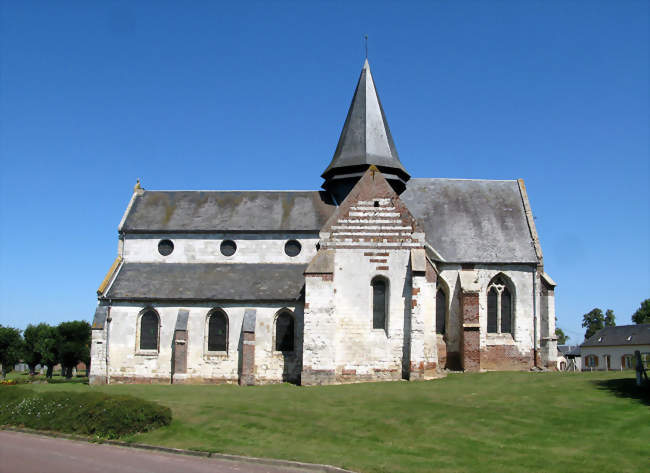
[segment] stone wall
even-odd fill
[[[173,383],[235,383],[239,381],[240,357],[243,340],[242,327],[244,311],[248,308],[256,308],[257,316],[255,330],[255,384],[271,383],[287,381],[299,382],[302,362],[303,305],[299,302],[289,305],[274,303],[254,306],[241,304],[225,304],[218,307],[228,315],[228,339],[227,350],[223,352],[207,352],[207,315],[214,307],[202,305],[186,305],[181,308],[189,311],[186,338],[187,361],[185,373],[174,373]],[[91,381],[102,382],[101,378],[106,378],[112,383],[120,382],[149,383],[155,382],[172,383],[172,366],[175,326],[180,306],[165,304],[154,304],[150,306],[156,310],[160,317],[159,350],[142,352],[138,343],[138,320],[144,306],[116,302],[111,309],[111,321],[104,330],[93,330]],[[275,317],[284,308],[291,310],[295,317],[295,350],[290,354],[274,351]],[[108,345],[108,372],[102,371],[102,366],[106,366],[105,349]],[[105,338],[107,333],[111,333],[106,344]]]

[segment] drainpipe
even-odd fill
[[[106,384],[110,384],[110,376],[109,372],[110,360],[109,341],[110,335],[110,328],[112,319],[110,315],[112,303],[109,299],[109,305],[107,310],[106,329],[106,337],[105,348],[106,354],[105,358],[106,372]]]
[[[537,326],[536,295],[536,267],[534,267],[532,273],[533,300],[533,307],[534,341],[533,339],[534,345],[534,362],[533,366],[537,368],[537,357],[538,353],[537,338],[538,340]]]

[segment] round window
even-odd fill
[[[166,256],[170,255],[173,252],[174,248],[173,241],[165,239],[167,240],[160,240],[158,244],[158,250],[161,255]]]
[[[231,240],[224,240],[221,244],[220,248],[221,252],[224,256],[230,256],[234,255],[237,249],[237,246],[235,242]]]
[[[290,240],[286,242],[285,247],[285,252],[288,256],[293,257],[297,256],[300,253],[301,249],[301,245],[298,241],[294,240]]]

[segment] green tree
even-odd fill
[[[600,330],[604,328],[605,324],[605,318],[601,309],[595,308],[589,312],[583,315],[583,319],[582,326],[586,328],[585,339],[587,339]]]
[[[91,333],[91,328],[88,322],[83,321],[62,322],[57,328],[60,340],[59,350],[60,360],[63,370],[62,374],[68,378],[72,377],[72,369],[81,361],[89,361],[89,357]]]
[[[23,349],[23,340],[19,329],[0,325],[0,363],[2,366],[2,378],[4,379],[7,373],[13,370],[14,366],[20,359]]]
[[[41,363],[47,367],[46,378],[52,378],[53,370],[54,366],[60,361],[60,338],[58,328],[45,324],[38,324],[43,326],[41,333],[35,344],[35,349],[41,357]]]
[[[615,317],[613,310],[609,309],[608,309],[605,314],[604,321],[605,327],[611,327],[616,326]]]
[[[637,324],[641,324],[650,323],[650,299],[647,299],[641,302],[640,308],[632,315],[632,321]]]
[[[25,343],[24,346],[23,360],[29,365],[30,374],[35,374],[36,365],[43,364],[43,357],[39,349],[41,340],[49,335],[51,327],[45,323],[41,323],[37,325],[29,324],[23,334]]]
[[[568,341],[570,337],[569,336],[564,334],[563,330],[561,328],[557,327],[555,331],[555,333],[558,338],[557,343],[560,345],[564,345]]]

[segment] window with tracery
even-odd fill
[[[488,294],[487,296],[488,314],[487,333],[512,333],[512,295],[503,277],[497,276],[492,280],[488,286]]]

